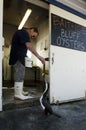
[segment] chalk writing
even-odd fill
[[[51,26],[52,24],[51,29],[51,44],[54,45],[68,48],[82,51],[86,51],[86,28],[80,25],[79,25],[67,20],[53,14],[52,13],[51,22],[52,22]]]

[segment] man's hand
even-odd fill
[[[27,41],[26,46],[38,59],[43,63],[41,64],[45,64],[45,58],[41,57],[38,53],[34,48],[32,44],[33,43],[28,42]]]
[[[39,55],[38,58],[42,63],[43,64],[45,64],[45,58],[44,58]]]

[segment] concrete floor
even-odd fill
[[[0,113],[0,130],[86,130],[86,100],[82,101],[76,102],[64,104],[57,106],[59,105],[53,105],[52,107],[55,112],[60,114],[63,117],[61,118],[57,118],[56,116],[52,115],[45,116],[40,106],[40,104],[38,105],[33,106],[29,106],[25,108],[19,108],[11,110],[7,110]]]
[[[13,95],[13,88],[11,88],[3,89],[3,110],[4,111],[0,112],[0,130],[86,130],[86,100],[79,101],[56,105],[52,105],[52,109],[57,113],[61,115],[61,118],[59,118],[53,115],[47,115],[49,116],[44,115],[44,113],[41,107],[39,102],[39,98],[42,92],[43,91],[41,87],[25,87],[24,89],[29,91],[29,94],[33,96],[35,98],[24,101],[14,100]]]
[[[29,95],[30,96],[32,97],[28,99],[30,100],[23,101],[19,100],[15,100],[14,97],[14,87],[3,87],[3,110],[7,110],[11,109],[20,108],[27,106],[31,104],[32,105],[33,104],[34,105],[39,103],[39,99],[43,91],[43,85],[38,84],[37,86],[35,83],[33,87],[33,85],[28,87],[24,87],[23,91],[24,89],[24,91],[28,91]]]

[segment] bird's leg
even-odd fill
[[[48,115],[48,112],[46,108],[45,109],[44,111],[45,115]]]

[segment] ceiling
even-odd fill
[[[38,26],[41,22],[48,18],[48,10],[40,7],[36,5],[35,5],[23,0],[4,0],[4,7],[3,22],[6,24],[10,24],[15,26],[19,26],[20,23],[25,13],[28,8],[32,9],[32,12],[26,23],[24,27]]]
[[[37,28],[39,24],[43,21],[48,18],[48,3],[43,2],[48,0],[4,0],[4,7],[3,22],[6,24],[10,24],[18,27],[25,13],[28,8],[32,9],[32,13],[31,14],[25,25],[25,27],[37,26]],[[56,0],[63,3],[70,7],[71,7],[77,10],[78,11],[79,11],[86,15],[86,0]],[[38,5],[40,6],[37,6]],[[45,8],[47,9],[44,9]]]

